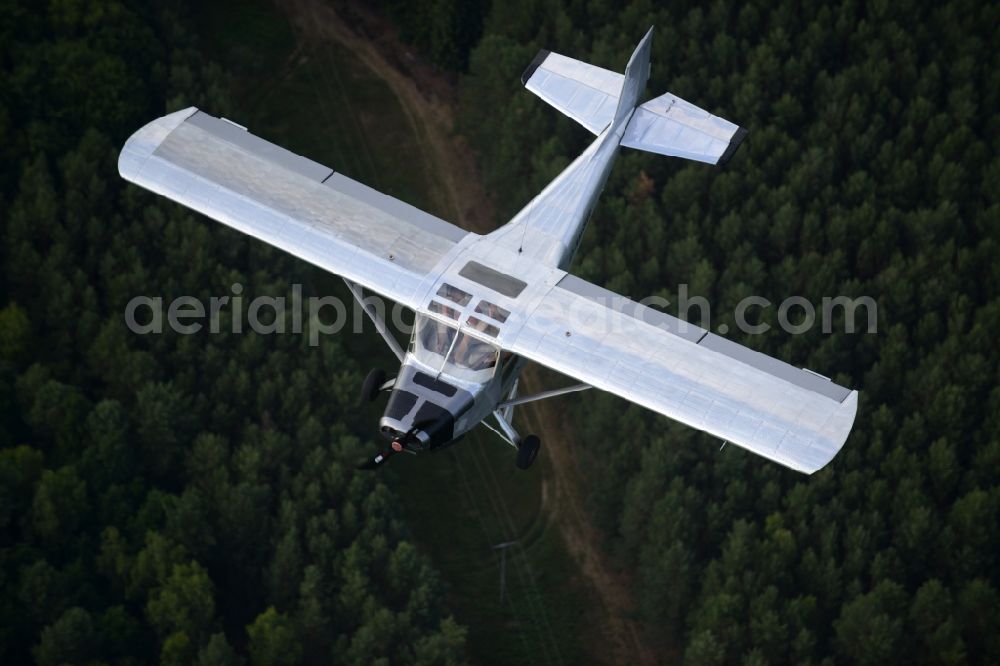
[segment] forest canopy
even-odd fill
[[[568,414],[590,495],[585,499],[615,563],[630,581],[649,644],[667,660],[691,664],[1000,663],[1000,389],[996,334],[1000,324],[1000,53],[995,48],[1000,7],[976,1],[709,4],[551,0],[385,2],[379,4],[417,51],[459,77],[456,131],[469,139],[503,222],[583,150],[589,135],[520,87],[519,75],[541,47],[620,72],[641,35],[655,25],[649,96],[668,91],[749,129],[750,137],[725,170],[624,150],[583,240],[574,272],[623,294],[671,296],[679,283],[707,299],[733,339],[799,366],[810,367],[862,392],[855,431],[830,467],[807,478],[607,395],[584,393]],[[352,473],[364,446],[354,400],[362,369],[336,336],[311,349],[302,336],[131,336],[121,321],[126,302],[138,293],[207,297],[218,284],[281,297],[292,281],[310,282],[301,263],[122,182],[115,167],[126,136],[153,117],[193,104],[228,114],[230,81],[200,49],[187,3],[0,1],[0,231],[3,235],[0,298],[0,658],[3,663],[374,663],[451,664],[466,659],[465,630],[451,617],[440,577],[410,539],[392,491],[377,477]],[[783,333],[768,310],[769,334],[740,335],[729,313],[750,293],[771,299],[871,296],[879,305],[878,331]]]
[[[448,614],[439,577],[409,540],[392,495],[379,478],[353,471],[365,451],[358,437],[354,389],[362,380],[355,360],[334,337],[310,348],[304,336],[129,334],[121,313],[135,294],[208,295],[213,286],[240,283],[250,292],[284,295],[294,278],[309,283],[301,263],[127,184],[117,176],[117,153],[127,136],[151,119],[191,104],[226,112],[228,81],[197,49],[187,8],[176,3],[54,2],[45,7],[7,0],[0,4],[4,86],[0,90],[0,187],[4,267],[0,281],[0,514],[0,661],[7,663],[223,664],[370,663],[453,664],[465,662],[465,631]]]
[[[710,438],[607,395],[585,393],[572,411],[576,444],[587,473],[591,507],[621,568],[630,572],[650,641],[690,663],[993,663],[1000,660],[1000,584],[997,555],[1000,520],[1000,391],[995,337],[1000,323],[1000,204],[1000,56],[994,47],[1000,10],[995,3],[688,3],[516,1],[493,4],[461,84],[460,127],[479,152],[486,182],[505,217],[513,213],[584,148],[586,133],[521,88],[518,76],[540,47],[620,72],[639,38],[655,25],[649,97],[668,91],[749,129],[748,140],[725,170],[624,150],[586,232],[574,272],[623,294],[673,296],[679,283],[705,298],[740,343],[823,373],[862,393],[855,429],[838,458],[816,476],[804,477]],[[879,307],[878,334],[822,333],[818,327],[795,337],[776,328],[773,309],[765,314],[771,333],[740,337],[730,316],[738,300],[753,293],[777,302],[788,296],[872,296]]]

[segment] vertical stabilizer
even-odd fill
[[[619,98],[616,113],[612,125],[618,125],[623,119],[628,117],[637,104],[640,96],[644,90],[649,77],[650,69],[650,56],[653,28],[651,26],[634,51],[629,61],[625,72],[623,86]]]

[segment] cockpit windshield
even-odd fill
[[[417,316],[415,324],[415,332],[413,342],[413,352],[418,360],[441,372],[469,381],[484,381],[490,378],[496,365],[499,351],[495,345],[482,341],[438,320],[423,316]]]

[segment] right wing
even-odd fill
[[[826,465],[842,447],[852,427],[857,408],[858,393],[837,385],[828,379],[751,350],[705,330],[625,298],[567,273],[541,299],[538,306],[524,317],[523,326],[502,341],[503,348],[583,382],[621,397],[801,472],[812,473]]]
[[[411,308],[419,306],[416,294],[428,272],[468,233],[399,200],[382,194],[331,169],[254,136],[236,124],[210,116],[192,107],[152,121],[127,140],[119,158],[119,171],[124,178],[288,252]]]
[[[625,77],[620,74],[542,49],[522,75],[522,83],[531,91],[561,112],[580,123],[595,135],[600,134],[614,118]]]

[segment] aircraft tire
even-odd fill
[[[540,446],[540,439],[534,435],[528,435],[518,442],[518,449],[516,461],[516,466],[521,469],[525,470],[531,467],[537,456]]]
[[[360,395],[362,403],[374,401],[380,391],[381,386],[385,383],[386,377],[385,371],[379,368],[374,368],[368,374],[363,382]]]

